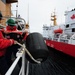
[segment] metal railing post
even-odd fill
[[[12,73],[14,69],[17,64],[18,60],[19,62],[20,57],[20,56],[16,58],[16,59],[9,69],[5,75],[11,75],[11,73]]]
[[[22,75],[25,75],[25,49],[24,51],[22,57]],[[23,43],[24,49],[25,47],[25,45]]]

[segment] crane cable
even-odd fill
[[[39,61],[38,61],[35,59],[34,58],[26,48],[26,47],[21,44],[18,42],[17,43],[18,45],[22,47],[23,47],[26,52],[34,62],[38,63],[42,63]]]

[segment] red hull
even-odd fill
[[[67,44],[68,43],[59,42],[51,40],[46,40],[46,44],[50,47],[51,47],[57,50],[62,51],[62,52],[67,54],[73,57],[75,57],[75,45]]]

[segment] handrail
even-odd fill
[[[11,75],[11,74],[13,71],[18,62],[21,57],[22,57],[22,69],[21,67],[22,71],[22,75],[24,75],[25,71],[24,73],[25,67],[24,65],[25,63],[24,59],[25,60],[24,54],[25,56],[25,50],[26,52],[34,62],[39,63],[41,62],[36,60],[35,60],[28,50],[25,48],[25,45],[23,45],[17,42],[17,44],[21,46],[21,48],[22,46],[24,50],[22,50],[20,54],[18,52],[17,57],[12,65],[6,73],[5,75]]]
[[[5,75],[11,75],[11,74],[13,71],[18,62],[20,58],[20,56],[16,58],[14,62],[6,73]]]

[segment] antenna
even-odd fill
[[[29,2],[28,5],[28,17],[27,24],[29,24]]]
[[[27,22],[25,27],[27,28],[25,29],[29,29],[29,0],[28,3],[28,7],[27,5],[28,9],[27,7],[28,11],[27,9],[28,13],[27,11],[28,14],[27,15]]]
[[[18,3],[17,1],[16,8],[16,19],[18,16]]]

